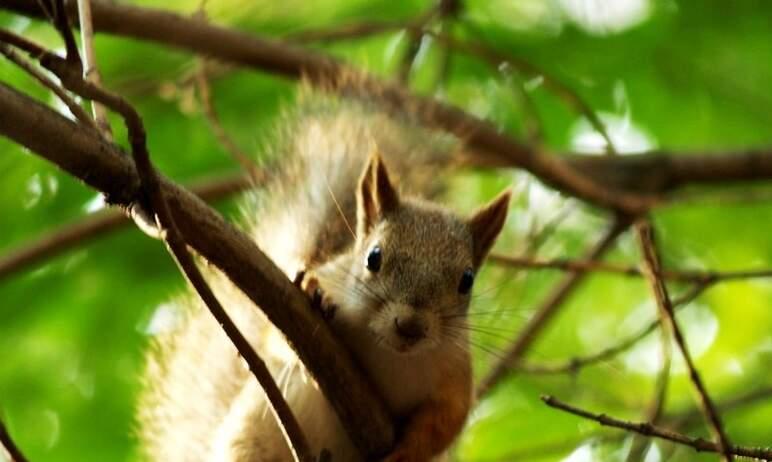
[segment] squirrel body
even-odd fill
[[[292,279],[303,288],[368,375],[399,424],[399,441],[386,460],[393,462],[426,461],[444,452],[462,428],[472,402],[472,375],[465,320],[474,275],[504,224],[509,197],[508,191],[466,219],[426,199],[439,192],[438,173],[447,163],[458,141],[417,128],[364,105],[312,100],[287,119],[274,146],[280,164],[272,183],[246,200],[247,227],[260,248]],[[176,328],[159,336],[148,359],[145,390],[140,400],[139,429],[144,452],[151,460],[178,461],[216,460],[245,462],[293,460],[261,389],[211,315],[191,295],[175,301],[185,316]],[[213,271],[210,281],[219,299],[271,371],[314,451],[329,450],[335,462],[366,460],[352,444],[330,404],[276,328],[227,279]]]

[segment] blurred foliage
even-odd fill
[[[671,0],[468,0],[459,18],[444,29],[460,38],[473,38],[528,62],[575,90],[601,115],[621,151],[659,148],[717,151],[772,144],[772,3],[767,1]],[[134,230],[125,230],[86,244],[43,265],[0,280],[0,414],[32,461],[137,460],[131,422],[149,324],[155,310],[184,286],[163,247]],[[658,369],[659,345],[656,334],[615,359],[572,375],[542,376],[517,374],[480,403],[455,451],[458,461],[624,461],[633,438],[545,407],[537,398],[544,392],[593,410],[635,420],[641,419],[652,398]],[[147,124],[152,157],[163,172],[180,182],[237,168],[211,134],[190,82],[197,63],[193,57],[170,48],[100,35],[95,42],[105,84],[135,102]],[[441,47],[425,38],[412,69],[412,88],[449,101],[490,120],[515,136],[524,136],[531,100],[544,130],[544,145],[557,152],[591,147],[598,140],[583,117],[545,88],[539,76],[523,76],[509,69],[493,69],[473,57],[453,53],[446,78],[440,82]],[[706,292],[681,313],[680,319],[709,390],[720,401],[772,384],[772,285],[765,280],[724,283]],[[673,268],[739,269],[772,267],[772,201],[742,199],[748,188],[734,188],[739,199],[719,202],[716,194],[661,209],[654,215],[666,266]],[[543,257],[576,257],[603,232],[606,219],[600,212],[556,194],[520,172],[468,172],[454,179],[448,200],[466,211],[512,182],[517,196],[500,250],[516,255],[531,250]],[[86,216],[99,202],[95,193],[10,141],[0,138],[0,251],[7,252],[44,232]],[[656,315],[649,291],[641,280],[593,274],[570,299],[527,359],[542,364],[596,351],[632,334]],[[264,35],[276,35],[367,20],[399,20],[415,17],[431,5],[425,1],[303,0],[266,1],[229,0],[209,3],[206,10],[213,22]],[[489,267],[478,285],[472,318],[478,376],[493,362],[561,275],[550,271],[515,271]],[[212,79],[212,93],[224,127],[243,149],[260,157],[260,148],[279,110],[291,102],[298,84],[250,71],[226,68]],[[318,47],[382,76],[394,76],[407,43],[406,33],[396,32]],[[749,445],[772,445],[772,403],[761,401],[723,413],[732,441]],[[665,413],[673,414],[694,409],[694,396],[680,360],[675,359]],[[0,24],[58,49],[61,45],[48,25],[0,12]],[[0,67],[0,80],[62,110],[46,92],[5,60]],[[646,462],[715,460],[659,441],[647,452]],[[624,235],[608,259],[635,264],[639,257],[633,236]],[[141,0],[136,3],[192,14],[199,0]],[[558,225],[529,250],[533,236],[556,221]],[[700,421],[684,430],[694,436],[709,434]],[[220,204],[220,208],[234,217],[234,203]],[[115,122],[117,140],[124,140],[120,124]],[[515,85],[526,87],[525,99]]]

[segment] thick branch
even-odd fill
[[[176,224],[185,241],[202,256],[219,268],[254,302],[266,313],[269,318],[285,335],[314,376],[333,405],[354,441],[366,454],[384,454],[392,445],[393,429],[389,415],[372,387],[357,369],[349,353],[334,338],[325,322],[309,307],[307,299],[257,247],[249,237],[239,231],[192,194],[169,181],[162,179],[161,188],[171,210]],[[135,201],[140,191],[139,178],[133,163],[112,145],[103,141],[93,132],[89,133],[42,105],[0,83],[0,133],[45,158],[92,187],[105,193],[110,203],[128,205]]]

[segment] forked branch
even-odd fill
[[[676,320],[673,306],[663,279],[658,255],[654,243],[653,230],[649,222],[644,219],[635,224],[644,264],[643,269],[650,284],[656,300],[662,322],[669,330],[683,358],[689,372],[689,376],[698,396],[700,405],[713,434],[717,441],[718,452],[722,453],[724,460],[732,461],[731,445],[724,431],[720,417],[695,366],[683,335]]]

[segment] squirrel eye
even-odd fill
[[[469,293],[472,287],[474,280],[474,274],[471,268],[466,268],[463,273],[461,279],[459,283],[458,290],[459,293],[464,295]]]
[[[367,256],[366,263],[366,268],[372,272],[377,272],[380,270],[382,262],[382,253],[381,248],[376,244],[370,251]]]

